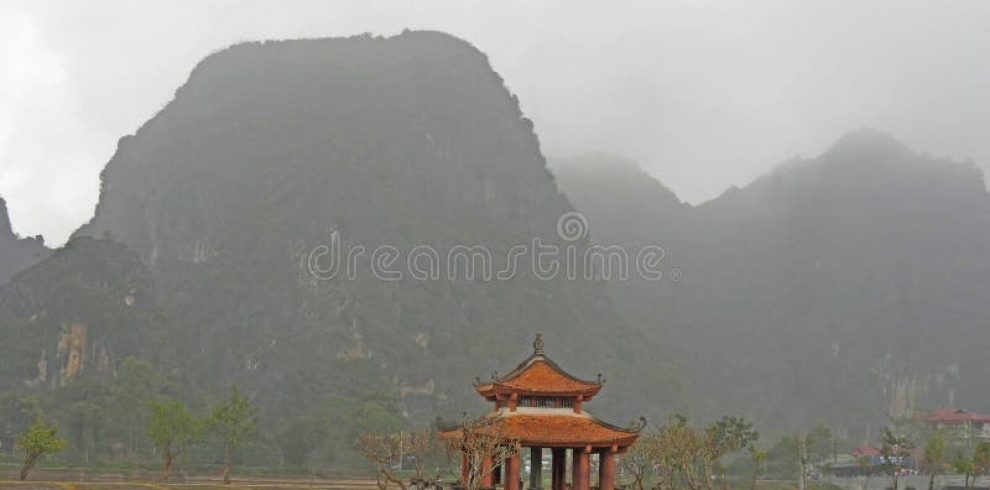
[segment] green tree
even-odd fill
[[[147,408],[147,403],[161,393],[165,383],[148,361],[128,356],[118,367],[110,403],[109,415],[116,423],[116,428],[127,442],[127,451],[131,455],[138,451],[142,440],[141,436],[147,426],[149,414]]]
[[[209,426],[211,430],[220,440],[224,448],[224,456],[223,479],[224,484],[231,484],[230,475],[233,458],[236,452],[243,444],[256,435],[258,424],[258,410],[253,406],[248,398],[241,394],[238,389],[234,386],[229,397],[212,408],[209,420]]]
[[[706,429],[706,440],[702,454],[703,465],[708,466],[714,470],[717,469],[720,474],[724,488],[728,488],[728,479],[724,469],[721,465],[721,460],[724,456],[738,451],[758,441],[759,435],[752,427],[752,423],[740,417],[730,416],[724,416]]]
[[[770,477],[780,479],[794,479],[799,478],[799,474],[795,473],[795,469],[799,466],[797,438],[793,435],[781,435],[767,450],[767,473]]]
[[[171,474],[175,460],[179,457],[185,445],[196,440],[201,433],[201,423],[187,408],[184,403],[167,397],[147,403],[151,414],[148,424],[147,431],[149,437],[161,453],[163,460],[163,479],[167,482]]]
[[[945,463],[946,452],[948,445],[947,438],[942,432],[936,431],[929,436],[925,444],[924,451],[924,464],[930,476],[929,485],[929,490],[934,490],[935,478],[942,470]]]
[[[327,435],[326,424],[319,417],[312,415],[306,415],[295,419],[282,429],[274,439],[277,444],[287,465],[295,469],[305,469],[310,456],[324,441]]]
[[[990,474],[990,442],[985,441],[978,443],[974,450],[973,459],[973,473],[981,475],[986,475]]]
[[[766,467],[767,452],[758,448],[754,445],[749,445],[749,456],[753,469],[750,489],[755,490],[758,478],[763,471],[765,471]]]
[[[892,486],[893,490],[898,490],[899,477],[903,467],[909,458],[913,447],[912,441],[907,436],[899,436],[889,427],[885,427],[882,440],[881,454],[883,468],[889,472],[892,478]]]
[[[82,452],[82,459],[85,464],[89,464],[91,455],[97,452],[104,428],[107,424],[105,406],[97,401],[78,401],[69,406],[66,414],[67,424],[65,433],[74,450]]]
[[[808,463],[817,464],[824,462],[832,455],[835,441],[831,430],[825,424],[820,424],[808,432],[806,439],[806,459]]]
[[[954,471],[964,475],[964,489],[969,490],[970,486],[970,479],[974,469],[974,465],[973,460],[964,456],[960,456],[955,459],[952,464]]]
[[[21,481],[26,480],[28,475],[38,462],[47,455],[58,454],[65,446],[65,442],[57,436],[58,429],[53,425],[46,424],[42,418],[38,417],[30,428],[17,439],[17,448],[24,454],[24,458],[19,477]]]

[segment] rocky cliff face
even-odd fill
[[[882,423],[888,415],[900,416],[913,410],[952,405],[985,410],[990,366],[981,353],[988,347],[985,330],[990,309],[984,300],[990,292],[990,200],[978,168],[917,154],[885,134],[864,130],[848,134],[818,158],[788,162],[744,188],[730,190],[717,199],[696,207],[674,207],[619,193],[600,194],[606,187],[593,180],[560,180],[577,208],[589,214],[597,239],[615,243],[656,239],[683,270],[683,280],[673,285],[628,291],[618,299],[622,312],[683,354],[691,368],[696,393],[718,413],[724,406],[747,407],[751,415],[774,423],[811,424],[823,419],[852,430],[863,429],[862,422]],[[599,218],[619,207],[642,210],[617,223]],[[657,233],[651,213],[675,215],[664,222],[678,224],[671,232]],[[595,204],[613,199],[608,210]]]
[[[266,409],[291,417],[332,392],[352,392],[384,385],[401,394],[408,415],[421,420],[478,405],[468,383],[476,376],[511,367],[526,354],[534,332],[544,331],[550,354],[576,373],[593,377],[598,370],[610,374],[611,414],[626,417],[680,396],[651,345],[615,313],[603,284],[594,281],[536,278],[524,257],[512,278],[487,280],[450,277],[445,266],[439,278],[383,280],[371,276],[368,256],[379,246],[395,247],[402,269],[414,246],[432,246],[445,265],[448,251],[459,245],[488,247],[498,269],[505,267],[508,249],[536,238],[558,245],[557,218],[573,208],[552,182],[533,129],[482,53],[463,41],[438,33],[410,32],[391,38],[368,37],[240,44],[201,61],[173,101],[132,136],[124,138],[103,173],[101,198],[94,218],[75,236],[106,238],[134,250],[155,281],[156,303],[180,331],[174,360],[203,386],[217,389],[232,381],[259,395]],[[346,251],[365,246],[356,277],[315,277],[310,268],[311,251],[330,244],[334,232]],[[658,388],[639,389],[646,382]]]
[[[0,197],[0,285],[4,284],[15,274],[42,260],[49,252],[41,237],[29,238],[18,237],[12,230],[5,201]]]
[[[175,346],[171,339],[175,337],[156,305],[152,278],[136,255],[118,243],[78,237],[40,263],[18,275],[10,284],[0,290],[0,335],[5,341],[0,344],[0,392],[12,392],[27,388],[35,390],[50,390],[66,386],[83,377],[104,378],[113,374],[114,366],[126,356],[143,357],[165,367],[161,362]]]

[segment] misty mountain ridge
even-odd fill
[[[0,336],[18,340],[0,345],[0,389],[47,395],[78,382],[100,382],[128,355],[147,359],[191,394],[218,393],[235,383],[255,398],[273,432],[285,421],[307,417],[331,394],[353,402],[380,391],[394,395],[403,416],[417,424],[482,406],[468,384],[474,376],[512,367],[526,352],[536,330],[546,334],[548,354],[578,376],[608,375],[608,401],[592,408],[608,417],[659,416],[685,407],[701,418],[735,412],[775,427],[798,427],[825,420],[854,434],[867,423],[937,404],[984,408],[990,360],[984,360],[990,289],[990,206],[979,169],[913,152],[887,135],[868,129],[847,134],[818,158],[790,160],[749,184],[693,207],[626,158],[600,153],[547,165],[532,125],[483,53],[466,42],[438,32],[406,32],[398,36],[242,43],[211,55],[198,64],[175,98],[133,135],[124,137],[101,175],[101,193],[94,217],[61,249],[0,288]],[[316,279],[307,268],[307,255],[337,231],[346,245],[449,248],[457,244],[485,244],[497,255],[534,237],[558,244],[557,218],[576,209],[589,217],[591,242],[626,245],[660,244],[685,275],[679,282],[539,280],[523,275],[508,281]]]
[[[44,240],[41,236],[30,238],[22,238],[15,234],[12,228],[5,199],[0,198],[0,285],[4,284],[15,274],[44,259],[50,251],[45,245]]]
[[[669,358],[615,312],[604,283],[596,281],[542,280],[525,273],[503,281],[457,279],[383,281],[366,274],[319,281],[308,268],[309,252],[330,242],[330,232],[337,232],[346,246],[391,246],[406,251],[423,244],[442,251],[459,244],[484,244],[499,258],[512,246],[535,237],[558,244],[557,219],[574,208],[556,188],[530,123],[482,53],[464,41],[436,32],[406,32],[397,36],[240,43],[203,59],[170,103],[131,136],[124,137],[101,175],[101,195],[93,219],[77,231],[67,247],[0,291],[0,317],[8,318],[0,335],[20,340],[0,345],[0,355],[13,361],[0,379],[2,389],[58,387],[68,361],[83,356],[73,376],[101,375],[95,365],[115,366],[128,356],[141,355],[188,387],[187,393],[222,393],[232,383],[249,393],[261,408],[270,432],[314,412],[331,396],[359,403],[365,397],[388,392],[407,419],[419,424],[483,405],[469,385],[474,376],[513,367],[527,353],[535,332],[544,333],[548,354],[579,376],[607,373],[612,402],[598,411],[628,421],[648,407],[672,405],[681,395]],[[87,269],[101,260],[129,271],[104,277]],[[82,278],[62,295],[58,275]],[[108,333],[129,322],[137,323],[129,335],[119,338]],[[89,296],[105,308],[95,311],[72,299]],[[336,441],[340,454],[351,451],[346,435]],[[88,345],[75,356],[59,345]],[[641,391],[643,381],[660,388]]]
[[[750,407],[755,417],[799,427],[822,419],[855,431],[850,414],[864,415],[859,425],[927,408],[955,405],[989,409],[983,396],[990,367],[979,352],[990,346],[979,335],[990,317],[984,300],[990,292],[990,262],[984,252],[990,245],[990,203],[980,170],[970,163],[956,163],[913,152],[889,136],[871,129],[847,134],[818,158],[790,160],[749,184],[696,207],[666,207],[658,213],[676,212],[677,228],[658,234],[648,198],[605,191],[613,185],[595,180],[557,179],[576,207],[588,215],[598,241],[621,244],[655,240],[684,271],[684,280],[674,285],[612,283],[613,296],[625,316],[687,359],[699,404],[710,404],[711,414],[726,406]],[[601,218],[619,215],[617,209],[637,209],[623,222]],[[620,174],[628,165],[599,164]],[[643,177],[638,173],[625,173],[614,181]]]

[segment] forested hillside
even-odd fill
[[[68,246],[0,291],[0,316],[12,341],[0,344],[0,357],[17,359],[1,370],[3,387],[37,398],[66,421],[72,416],[60,393],[104,378],[110,387],[129,356],[150,364],[163,382],[149,384],[200,406],[238,385],[261,409],[265,443],[258,454],[293,454],[291,465],[352,466],[355,430],[424,423],[484,407],[469,383],[496,370],[508,370],[528,354],[534,333],[543,332],[549,354],[575,374],[593,379],[598,371],[607,375],[610,402],[598,411],[622,422],[677,403],[683,393],[673,364],[652,341],[620,320],[602,282],[535,277],[525,262],[511,278],[454,277],[381,279],[370,273],[366,255],[356,276],[323,277],[312,272],[311,253],[339,236],[344,247],[393,247],[404,254],[418,245],[444,252],[458,246],[486,245],[501,270],[509,247],[536,239],[558,244],[557,218],[574,208],[556,188],[531,125],[482,53],[463,41],[438,33],[408,32],[398,36],[244,43],[211,55],[198,64],[172,101],[133,135],[124,137],[102,174],[102,191],[94,219],[79,230]],[[102,441],[116,441],[109,419],[96,418],[90,427]],[[111,414],[113,397],[89,399],[101,414]],[[326,434],[306,448],[298,434]]]
[[[790,160],[745,187],[731,189],[718,198],[695,207],[682,205],[666,189],[629,163],[610,157],[589,157],[577,162],[558,162],[558,182],[578,209],[588,214],[595,240],[602,243],[657,243],[668,249],[668,259],[684,270],[680,283],[613,283],[610,287],[622,313],[656,339],[679,353],[693,383],[694,402],[707,413],[719,413],[726,406],[737,407],[753,418],[783,426],[806,426],[822,420],[860,435],[871,422],[874,429],[888,419],[939,406],[959,406],[986,410],[990,363],[986,359],[990,288],[990,202],[981,173],[974,164],[949,161],[914,152],[891,137],[870,129],[849,133],[818,158]]]

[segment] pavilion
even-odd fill
[[[622,428],[599,420],[583,409],[584,405],[597,395],[604,384],[600,375],[596,381],[582,380],[567,373],[545,355],[542,335],[536,334],[532,355],[505,376],[496,376],[488,383],[477,382],[474,386],[479,394],[496,406],[487,417],[498,417],[501,435],[510,443],[518,444],[520,450],[504,463],[504,468],[494,468],[484,477],[483,486],[490,489],[500,484],[505,490],[521,490],[521,450],[527,446],[530,450],[529,489],[537,489],[542,487],[543,449],[551,450],[551,490],[566,490],[567,457],[570,452],[572,469],[570,482],[572,490],[590,490],[592,458],[598,459],[598,489],[615,490],[616,457],[635,442],[643,425],[633,428]],[[461,484],[467,485],[469,459],[462,457]],[[441,428],[442,432],[451,433],[459,428]]]

